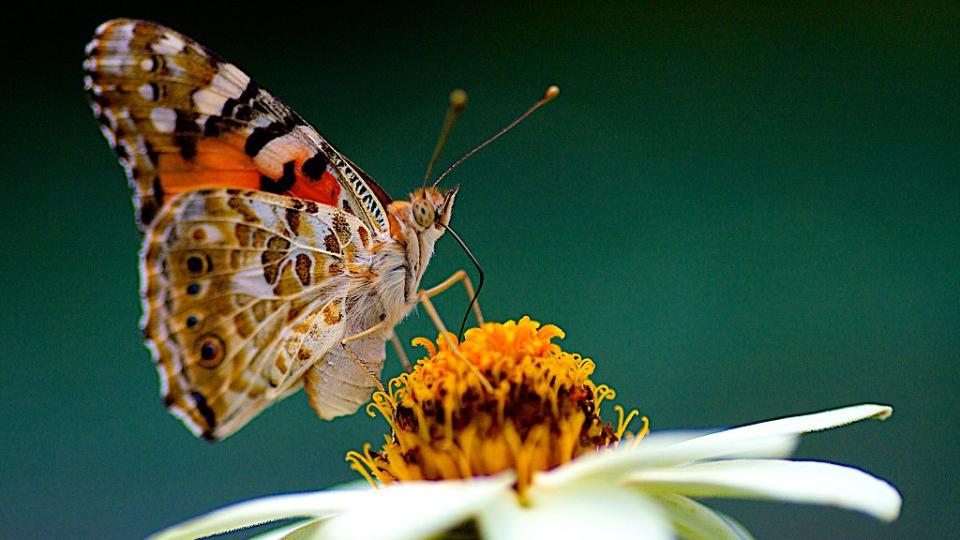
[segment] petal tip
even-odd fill
[[[885,420],[891,417],[893,413],[893,408],[888,405],[875,405],[878,409],[876,413],[871,417],[878,420]]]

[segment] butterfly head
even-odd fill
[[[394,201],[388,207],[388,217],[390,225],[389,234],[393,241],[392,245],[401,250],[406,260],[407,276],[405,286],[405,300],[416,302],[416,295],[424,272],[433,253],[435,243],[448,229],[455,197],[457,192],[456,188],[444,192],[432,187],[418,190],[411,194],[409,201]]]
[[[454,200],[458,190],[457,186],[444,193],[437,189],[431,187],[414,192],[410,198],[410,224],[420,235],[434,229],[439,237],[450,222]]]

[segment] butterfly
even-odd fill
[[[355,413],[377,387],[392,329],[427,295],[419,287],[437,240],[448,230],[457,189],[443,190],[425,184],[406,200],[393,200],[371,177],[340,152],[294,111],[231,63],[196,42],[162,25],[142,20],[116,19],[100,25],[85,50],[84,82],[95,117],[128,178],[143,239],[140,259],[143,336],[158,370],[163,403],[194,435],[213,441],[232,435],[268,406],[304,388],[311,406],[322,419]],[[462,271],[431,291],[438,292],[460,279],[472,295],[470,282]]]

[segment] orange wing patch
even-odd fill
[[[321,138],[303,119],[232,64],[181,34],[150,22],[119,19],[101,25],[87,49],[85,85],[105,137],[117,155],[133,187],[140,229],[146,231],[170,195],[198,189],[225,187],[258,190],[294,196],[340,207],[341,183],[320,144]]]
[[[290,190],[291,194],[297,197],[316,201],[333,206],[337,206],[337,202],[340,197],[341,189],[339,184],[334,176],[329,171],[325,171],[317,181],[299,178]]]
[[[195,156],[187,160],[179,153],[167,153],[158,155],[158,165],[160,185],[165,193],[179,193],[203,188],[230,187],[252,189],[260,189],[261,174],[253,160],[237,147],[219,139],[205,139],[198,141]]]

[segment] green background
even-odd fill
[[[893,482],[904,495],[903,516],[891,525],[839,510],[768,503],[717,502],[762,538],[913,538],[960,536],[957,378],[960,373],[960,109],[960,7],[955,3],[904,6],[885,2],[837,8],[827,4],[778,9],[747,4],[632,5],[362,5],[301,10],[285,4],[251,8],[161,6],[116,10],[37,13],[10,20],[4,85],[0,246],[0,537],[132,537],[242,498],[287,491],[317,489],[356,478],[343,461],[344,452],[380,438],[383,422],[359,415],[327,423],[317,420],[301,394],[272,408],[236,436],[214,446],[193,438],[159,403],[156,377],[138,333],[137,235],[127,186],[84,101],[80,65],[83,47],[98,22],[120,15],[161,20],[218,51],[282,97],[398,198],[418,185],[452,87],[466,88],[472,100],[442,163],[447,163],[512,118],[553,82],[563,87],[560,98],[463,166],[450,180],[462,184],[453,223],[482,262],[489,278],[481,303],[490,320],[528,315],[566,330],[565,348],[597,360],[597,379],[618,389],[620,402],[640,408],[656,429],[720,427],[859,402],[892,403],[894,418],[805,437],[799,456],[857,465]],[[441,240],[425,282],[432,283],[469,263],[451,238]],[[403,339],[435,332],[422,312],[398,327]],[[455,292],[438,304],[447,321],[458,322],[466,302]]]

